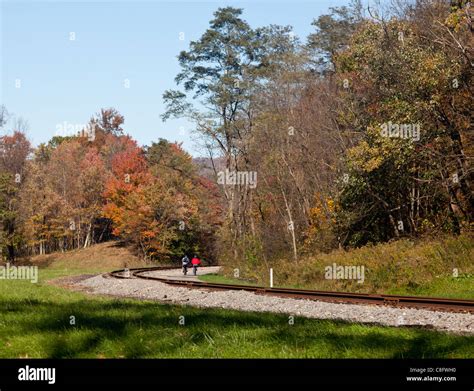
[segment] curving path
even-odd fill
[[[376,324],[389,326],[422,327],[464,334],[474,334],[474,314],[439,312],[421,309],[355,304],[332,303],[328,302],[261,295],[249,291],[235,290],[216,291],[171,285],[156,281],[136,278],[119,279],[107,277],[106,275],[100,275],[78,281],[74,285],[79,289],[85,289],[91,293],[150,300],[185,305],[190,305],[203,308],[221,308],[257,312],[271,312],[310,318],[340,320],[361,323]],[[178,279],[184,279],[178,270],[164,270],[148,272]],[[214,273],[216,268],[201,268],[200,273]],[[188,279],[196,279],[189,275]]]
[[[211,274],[218,273],[221,267],[217,266],[212,266],[210,267],[200,267],[197,272],[197,276],[194,276],[192,268],[189,268],[187,275],[184,275],[181,269],[157,270],[148,272],[143,274],[144,276],[159,277],[174,280],[195,281],[199,281],[199,275]]]

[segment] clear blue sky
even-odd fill
[[[219,7],[230,5],[244,9],[243,17],[253,27],[276,24],[293,26],[296,35],[303,39],[313,30],[311,23],[314,18],[328,11],[329,7],[347,4],[348,0],[278,1],[261,0],[252,2],[236,1],[178,1],[174,2],[152,1],[133,2],[129,1],[79,2],[55,1],[1,1],[1,59],[0,104],[5,104],[9,112],[30,122],[28,134],[34,145],[47,141],[56,134],[58,124],[85,124],[99,108],[114,107],[125,116],[125,131],[143,145],[160,138],[183,142],[185,149],[198,156],[188,131],[190,125],[182,120],[161,121],[160,116],[164,110],[162,95],[165,89],[175,88],[174,79],[179,70],[176,57],[181,50],[187,49],[190,41],[198,39],[206,29],[214,11]],[[21,88],[16,88],[16,79],[21,80]],[[70,33],[75,33],[75,40],[70,40]],[[180,40],[180,32],[184,32],[184,41]],[[131,85],[125,89],[126,78]]]

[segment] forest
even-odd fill
[[[211,263],[223,263],[238,259],[252,266],[279,259],[295,262],[309,254],[324,253],[401,239],[472,233],[474,226],[474,172],[472,166],[474,151],[474,41],[473,8],[467,0],[446,1],[436,0],[397,1],[385,6],[367,7],[357,0],[344,7],[334,7],[312,21],[313,32],[308,37],[297,37],[290,26],[251,27],[245,20],[245,10],[231,7],[218,8],[203,35],[177,55],[180,71],[175,77],[176,89],[164,92],[165,111],[161,119],[184,118],[189,122],[206,158],[193,158],[179,143],[159,138],[149,146],[140,146],[124,129],[125,118],[114,108],[101,108],[77,134],[54,136],[47,142],[34,147],[27,135],[27,127],[3,106],[0,110],[0,242],[2,259],[12,263],[35,255],[63,252],[114,239],[130,246],[147,261],[165,263],[179,258],[184,252],[195,252]]]

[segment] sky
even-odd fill
[[[243,18],[254,28],[271,24],[292,25],[296,36],[304,40],[314,29],[310,23],[320,15],[328,12],[329,7],[346,5],[349,0],[277,1],[259,0],[250,2],[242,1],[101,1],[0,1],[0,105],[5,105],[9,113],[29,121],[27,135],[34,145],[47,141],[56,135],[63,135],[67,126],[80,126],[87,123],[91,116],[102,108],[115,107],[125,118],[124,130],[142,145],[149,145],[160,138],[181,142],[186,150],[195,156],[201,155],[191,134],[192,124],[181,119],[162,122],[160,116],[164,111],[162,95],[165,90],[177,88],[174,79],[180,68],[177,59],[178,52],[188,49],[190,41],[199,39],[207,28],[217,8],[227,6],[243,8]],[[11,127],[6,126],[2,134],[10,131]]]

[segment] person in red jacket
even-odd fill
[[[194,256],[191,262],[193,269],[193,274],[196,275],[197,273],[197,269],[199,265],[200,267],[201,262],[197,256],[198,255],[194,255]]]

